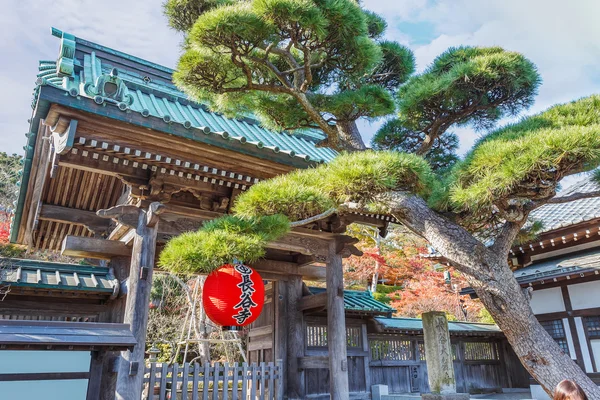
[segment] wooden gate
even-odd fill
[[[150,400],[230,400],[278,400],[282,398],[281,381],[282,362],[278,360],[277,364],[270,362],[257,364],[219,363],[200,365],[196,363],[192,364],[186,363],[182,365],[178,364],[169,365],[165,363],[153,363],[145,369],[143,388],[143,400]]]

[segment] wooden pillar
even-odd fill
[[[137,343],[133,350],[121,352],[121,357],[118,364],[118,373],[116,389],[116,400],[136,400],[141,398],[142,385],[145,365],[144,360],[146,332],[148,320],[149,302],[155,255],[157,231],[157,221],[151,210],[147,211],[140,210],[133,243],[127,298],[124,319],[124,323],[129,324]]]
[[[102,384],[103,366],[106,354],[104,350],[98,351],[92,351],[91,357],[90,370],[86,400],[99,400],[101,397],[102,388]]]
[[[329,245],[326,276],[327,298],[327,338],[329,358],[330,380],[330,398],[333,400],[349,400],[349,395],[348,368],[347,359],[347,346],[345,316],[343,288],[343,274],[342,257],[338,252],[338,246],[336,241],[332,240]]]
[[[103,363],[102,378],[100,390],[100,400],[114,400],[116,387],[117,375],[116,366],[121,354],[115,351],[106,352]],[[120,292],[116,298],[110,300],[107,305],[108,309],[106,316],[103,322],[116,323],[123,323],[127,297],[125,293]],[[113,257],[108,265],[111,269],[116,279],[119,283],[126,282],[129,276],[129,272],[131,260],[130,257]]]
[[[298,305],[302,296],[302,280],[301,276],[295,275],[291,275],[287,283],[287,319],[288,323],[287,338],[287,361],[285,364],[287,380],[287,395],[288,399],[304,399],[305,395],[305,388],[304,371],[300,371],[298,367],[298,358],[304,356],[304,343],[303,318],[302,311],[298,310]]]
[[[274,281],[274,291],[273,295],[274,313],[274,319],[273,323],[274,327],[274,358],[275,362],[284,361],[280,364],[282,368],[281,376],[285,377],[287,372],[286,364],[287,356],[287,345],[288,328],[287,297],[287,290],[286,283],[282,281]],[[280,380],[282,384],[278,385],[277,399],[282,399],[287,391],[287,379],[283,379]]]

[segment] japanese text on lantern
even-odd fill
[[[242,264],[238,264],[234,267],[238,273],[239,272],[242,277],[242,281],[237,286],[241,289],[240,302],[235,305],[234,309],[239,309],[238,313],[233,317],[241,326],[248,318],[252,316],[251,307],[257,307],[257,304],[252,299],[252,295],[255,291],[254,286],[254,281],[251,279],[252,269]]]

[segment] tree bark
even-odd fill
[[[546,392],[551,395],[557,384],[566,378],[575,380],[584,390],[589,398],[600,398],[600,390],[569,356],[564,353],[536,319],[528,300],[509,267],[505,252],[494,247],[488,248],[462,227],[431,210],[422,199],[409,194],[395,192],[385,197],[381,203],[389,208],[389,213],[414,232],[428,240],[439,253],[452,262],[453,266],[466,275],[469,282],[506,337],[525,368],[543,387]]]
[[[356,121],[352,120],[353,121],[337,121],[336,126],[340,143],[345,144],[345,150],[353,151],[360,150],[365,150],[366,148],[357,126]]]

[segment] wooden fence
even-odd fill
[[[283,363],[279,360],[276,364],[271,362],[255,364],[219,363],[200,365],[196,363],[192,364],[186,363],[182,365],[178,364],[153,363],[145,369],[143,395],[143,400],[248,400],[281,400],[283,396],[281,372]]]

